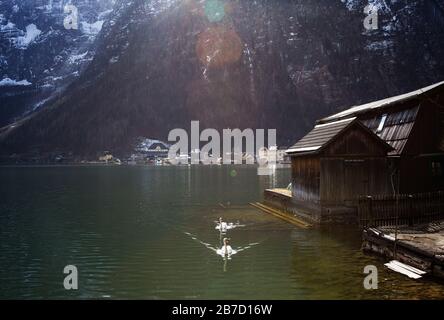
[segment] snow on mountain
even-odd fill
[[[30,25],[26,26],[26,30],[23,36],[20,36],[14,39],[15,45],[18,49],[25,49],[41,34],[41,30],[38,29],[35,24],[28,24]]]
[[[444,75],[444,5],[438,0],[294,0],[289,1],[251,0],[118,0],[112,8],[104,1],[72,1],[79,9],[79,30],[64,30],[62,21],[66,16],[57,1],[42,1],[38,7],[25,7],[26,1],[0,1],[0,42],[0,79],[25,79],[33,84],[26,86],[4,86],[0,88],[0,113],[7,109],[10,122],[20,117],[17,113],[11,115],[21,104],[37,110],[33,116],[25,119],[12,129],[0,131],[0,141],[4,150],[15,152],[64,150],[84,154],[94,154],[100,150],[124,150],[139,136],[165,139],[172,128],[188,128],[191,120],[199,120],[204,128],[277,128],[279,144],[290,144],[311,128],[315,120],[349,106],[403,93],[441,80]],[[13,39],[25,36],[26,27],[33,23],[41,33],[24,49],[15,48]],[[370,3],[378,10],[378,26],[374,29],[366,29],[364,8]],[[4,95],[5,88],[12,89]],[[19,7],[16,13],[13,4]]]
[[[27,86],[33,84],[28,81],[26,80],[21,80],[19,81],[13,80],[9,78],[5,78],[1,80],[0,81],[0,86]]]
[[[81,22],[82,28],[82,32],[83,32],[88,35],[96,35],[101,31],[104,20],[100,20],[93,23],[83,22]]]
[[[22,90],[18,91],[12,85],[4,86],[0,92],[0,127],[14,121],[43,106],[45,101],[51,101],[50,97],[55,96],[78,77],[93,58],[97,38],[103,24],[113,11],[114,0],[0,0],[0,79],[27,79],[30,85],[22,86]],[[64,12],[67,4],[74,5],[77,10],[78,29],[66,29],[64,23],[70,12]]]
[[[85,52],[81,54],[73,55],[72,55],[68,58],[70,63],[78,63],[80,61],[84,61],[84,58],[87,56],[88,52],[88,51]]]

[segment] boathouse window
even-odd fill
[[[432,160],[431,166],[432,172],[432,176],[437,177],[443,176],[442,175],[442,166],[441,162],[433,161]]]
[[[377,129],[377,133],[380,133],[383,129],[387,118],[387,114],[384,114],[381,118],[379,125]]]

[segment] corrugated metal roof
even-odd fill
[[[438,83],[404,94],[380,100],[353,107],[322,119],[318,122],[323,123],[353,116],[355,116],[361,113],[378,108],[386,107],[392,105],[396,103],[403,102],[420,96],[425,94],[434,89],[440,87],[444,87],[444,81]]]
[[[351,124],[356,118],[350,118],[342,120],[325,124],[316,125],[309,133],[300,140],[293,146],[286,151],[288,153],[299,153],[316,151],[321,148],[325,145],[333,138]]]

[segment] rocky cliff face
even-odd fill
[[[94,1],[84,0],[65,1],[61,0],[2,0],[0,4],[0,127],[8,124],[40,108],[54,93],[59,92],[79,76],[83,69],[92,59],[95,53],[95,39],[100,30],[105,19],[112,11],[113,1],[109,0]],[[71,24],[71,29],[66,29],[64,21],[73,11],[64,12],[65,7],[69,4],[74,5],[77,10],[77,25]]]
[[[138,136],[165,139],[170,129],[189,128],[190,120],[201,120],[201,128],[278,128],[278,143],[289,145],[307,131],[316,119],[349,106],[419,88],[444,78],[444,36],[444,7],[439,1],[337,0],[250,1],[220,0],[173,0],[131,1],[117,1],[94,44],[96,48],[90,57],[91,61],[77,79],[56,98],[36,112],[1,131],[3,153],[17,152],[70,151],[81,154],[89,154],[102,150],[125,151]],[[369,2],[379,9],[378,30],[367,30],[364,26],[364,9]]]

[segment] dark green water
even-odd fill
[[[428,280],[414,281],[384,269],[383,260],[361,254],[360,248],[360,233],[350,229],[300,229],[254,209],[247,203],[261,200],[263,188],[286,186],[289,180],[289,170],[282,170],[272,177],[256,176],[256,168],[247,166],[191,167],[0,167],[0,298],[65,298],[220,299],[352,299],[444,298],[444,286]],[[218,246],[221,237],[214,227],[214,221],[219,217],[246,225],[229,232],[233,248],[244,247],[252,243],[260,243],[225,260],[185,233],[190,233],[202,242]],[[379,289],[371,291],[363,289],[363,269],[370,263],[379,268]],[[63,286],[63,267],[70,264],[75,265],[79,272],[79,290],[66,291]]]

